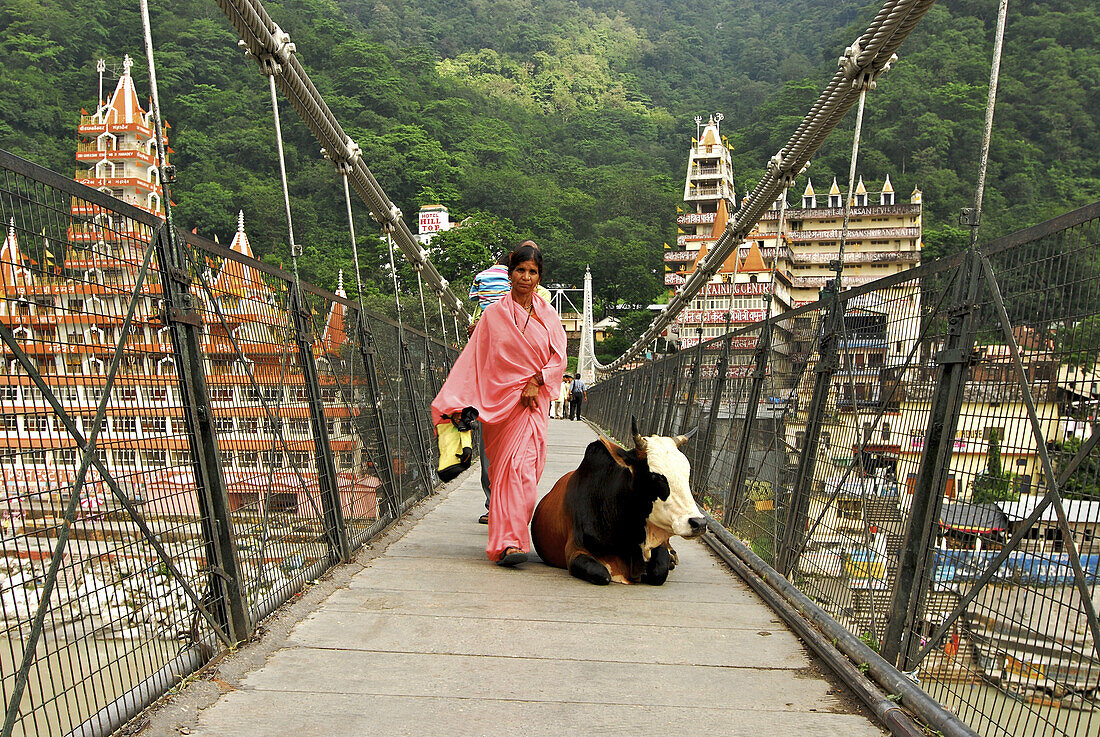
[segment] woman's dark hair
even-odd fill
[[[511,274],[519,264],[528,261],[534,261],[537,265],[540,279],[543,273],[543,264],[541,251],[536,247],[529,245],[521,245],[511,252],[508,267],[508,273]]]

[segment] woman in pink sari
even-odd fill
[[[526,561],[530,543],[529,525],[536,502],[537,486],[545,465],[548,410],[566,368],[566,337],[555,309],[535,293],[542,273],[542,257],[538,248],[523,244],[511,254],[508,271],[512,292],[487,308],[432,405],[433,422],[471,406],[478,409],[489,466],[491,492],[487,556],[499,565],[514,566]]]

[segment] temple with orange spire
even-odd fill
[[[203,319],[201,341],[209,398],[232,511],[260,502],[286,513],[316,517],[319,489],[308,398],[284,292],[275,292],[284,283],[260,272],[240,211],[230,250],[237,258],[208,259],[211,295],[196,294]],[[11,218],[0,252],[0,320],[9,326],[34,369],[41,373],[85,433],[97,411],[134,287],[152,236],[148,228],[100,206],[73,197],[69,221],[55,234],[29,232],[27,223]],[[160,310],[161,281],[154,261],[140,289],[98,444],[100,457],[123,487],[141,491],[149,514],[198,514],[195,488],[194,476],[171,335]],[[76,180],[155,215],[163,217],[164,207],[153,119],[140,105],[128,55],[114,91],[79,123]],[[35,492],[67,488],[79,465],[79,449],[14,355],[4,350],[4,371],[0,373],[0,482]],[[343,507],[356,517],[377,518],[376,478],[355,428],[355,402],[339,402],[339,395],[360,388],[336,385],[349,359],[344,304],[335,300],[311,348],[318,364],[326,422]],[[96,480],[88,497],[109,505],[109,497]],[[345,298],[342,281],[336,295]]]
[[[721,115],[714,115],[704,125],[699,117],[700,132],[689,150],[684,196],[685,208],[680,208],[677,218],[677,248],[665,251],[665,284],[673,290],[681,285],[724,232],[737,204],[729,143],[721,134]],[[728,314],[733,329],[765,318],[767,312],[763,295],[775,295],[771,302],[773,311],[784,309],[789,304],[789,287],[786,268],[773,273],[772,262],[774,255],[755,242],[746,242],[726,259],[714,277],[680,315],[674,327],[682,347],[725,334]],[[770,286],[774,275],[777,287]]]
[[[809,178],[795,208],[779,199],[681,314],[675,326],[681,348],[725,334],[728,314],[734,329],[794,307],[816,301],[827,281],[833,278],[843,233],[844,195],[835,176],[826,192],[817,192]],[[716,115],[704,124],[697,118],[700,129],[689,150],[683,209],[679,207],[677,245],[665,250],[665,284],[674,294],[722,234],[737,207],[729,145],[720,130],[721,117]],[[909,203],[897,203],[889,175],[882,184],[877,203],[869,203],[869,191],[861,176],[853,192],[844,249],[842,288],[856,286],[920,265],[922,202],[920,190],[914,190]],[[897,300],[882,316],[897,325],[919,312],[919,293]],[[893,351],[907,351],[910,345],[903,339],[893,341]],[[782,234],[778,231],[781,204],[786,213]],[[868,360],[886,360],[877,356]]]

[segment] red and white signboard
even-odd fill
[[[419,212],[419,234],[422,235],[430,233],[435,233],[448,230],[450,226],[448,212],[445,210],[423,210]]]

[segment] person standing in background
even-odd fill
[[[583,401],[587,399],[587,387],[585,383],[582,379],[582,374],[578,371],[573,380],[570,386],[570,400],[569,419],[578,421],[581,417],[581,409]]]
[[[470,287],[469,298],[477,302],[473,318],[467,329],[468,337],[472,334],[483,311],[510,292],[511,286],[508,274],[509,253],[505,253],[497,258],[494,265],[478,273]],[[484,439],[479,426],[478,441],[481,475],[481,482],[485,498],[486,513],[479,517],[479,523],[488,525],[491,489]]]
[[[551,416],[557,419],[564,419],[566,415],[566,408],[569,397],[569,389],[572,377],[567,372],[563,377],[559,387],[558,393],[553,402],[553,411]]]

